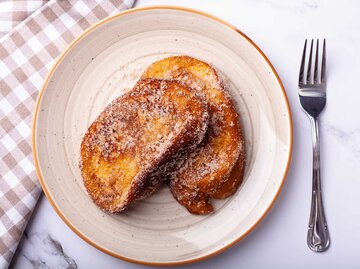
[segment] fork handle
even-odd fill
[[[313,152],[313,169],[312,192],[311,209],[307,237],[307,242],[310,249],[316,252],[322,252],[329,248],[330,242],[330,237],[325,215],[322,199],[321,185],[320,170],[320,145],[319,136],[318,117],[310,117],[312,128]]]

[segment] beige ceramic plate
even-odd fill
[[[38,100],[34,118],[33,139],[34,159],[42,186],[48,198],[63,220],[81,237],[99,249],[109,254],[129,261],[146,264],[169,265],[191,262],[216,254],[237,242],[247,234],[260,222],[275,200],[281,188],[289,165],[292,145],[292,132],[291,117],[287,100],[282,84],[273,67],[257,46],[242,33],[219,19],[197,11],[172,7],[152,7],[131,10],[104,20],[83,33],[61,56],[47,78]],[[95,206],[85,191],[78,166],[80,142],[88,126],[110,101],[132,87],[148,64],[163,57],[181,54],[189,55],[205,61],[217,68],[237,104],[245,134],[248,158],[244,184],[232,198],[215,202],[216,213],[208,216],[195,216],[190,214],[173,199],[168,188],[164,187],[151,197],[136,204],[123,214],[113,215],[104,213]]]

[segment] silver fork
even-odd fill
[[[299,77],[299,96],[300,104],[303,110],[308,116],[310,120],[312,128],[313,154],[313,171],[312,192],[311,209],[307,237],[307,243],[310,249],[316,252],[321,252],[326,250],[330,244],[330,237],[325,215],[322,199],[320,169],[320,153],[319,126],[318,118],[324,108],[326,103],[326,78],[325,74],[326,66],[326,43],[324,39],[323,44],[323,49],[321,67],[321,72],[319,75],[319,66],[318,62],[319,54],[319,41],[317,38],[316,46],[315,63],[312,71],[312,67],[313,39],[311,42],[307,72],[305,70],[305,64],[307,40],[305,42],[302,58]]]

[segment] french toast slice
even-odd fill
[[[210,116],[208,129],[204,139],[195,150],[183,156],[182,161],[177,163],[177,167],[166,175],[169,179],[170,189],[174,197],[179,203],[187,208],[190,213],[197,214],[207,214],[213,212],[213,207],[210,202],[210,198],[222,199],[234,194],[242,182],[245,164],[245,146],[238,115],[229,93],[225,89],[215,69],[206,63],[188,56],[173,56],[158,61],[149,66],[142,75],[143,78],[173,79],[191,88],[208,102]]]
[[[151,184],[155,185],[151,176],[155,170],[173,160],[177,154],[183,154],[187,151],[192,149],[202,141],[207,128],[209,115],[206,102],[195,94],[191,89],[174,81],[151,79],[138,81],[133,90],[119,97],[109,104],[88,129],[81,143],[80,167],[84,184],[89,194],[97,206],[105,211],[113,213],[120,212],[127,208],[130,203],[141,198]]]

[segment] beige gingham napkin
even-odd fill
[[[41,1],[37,0],[19,1],[8,1],[0,0],[0,177],[0,268],[6,268],[9,264],[41,191],[39,183],[35,173],[31,150],[31,134],[32,114],[38,92],[49,69],[63,49],[80,33],[94,23],[110,15],[130,7],[134,4],[134,0],[61,0]],[[8,34],[3,34],[15,26]],[[26,20],[19,23],[22,18]]]
[[[35,11],[44,5],[49,0],[0,0],[0,38],[11,31],[16,25],[23,21],[31,15]]]

